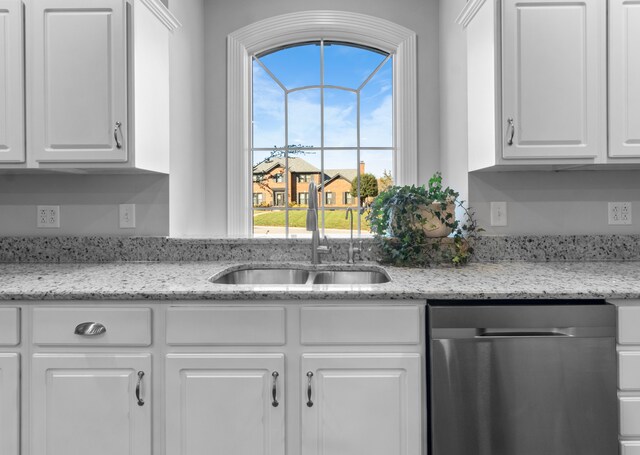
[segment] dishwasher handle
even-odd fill
[[[574,336],[574,328],[479,328],[477,331],[477,337],[570,337]]]
[[[590,338],[615,337],[615,327],[609,326],[598,326],[594,327],[486,327],[467,327],[431,328],[431,339],[474,339],[478,340],[485,339],[526,338],[554,338],[558,339],[567,338]]]

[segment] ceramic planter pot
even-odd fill
[[[451,202],[446,205],[446,209],[443,213],[440,203],[434,203],[428,206],[423,206],[419,207],[419,212],[422,217],[420,223],[427,237],[434,238],[446,237],[452,233],[452,229],[441,221],[440,217],[436,216],[434,212],[441,212],[441,217],[445,217],[451,213],[450,224],[455,221],[455,204]]]

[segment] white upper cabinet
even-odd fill
[[[502,79],[503,109],[502,122],[504,134],[503,155],[504,159],[538,158],[547,160],[567,158],[595,158],[606,149],[606,3],[599,0],[551,2],[547,0],[505,0],[503,4],[503,48]]]
[[[609,0],[609,156],[613,158],[620,157],[635,157],[640,158],[640,0]]]
[[[469,0],[457,21],[467,29],[469,171],[495,169],[562,169],[598,166],[605,168],[612,163],[640,163],[640,159],[612,160],[611,156],[640,157],[640,153],[627,149],[626,155],[615,151],[614,145],[607,154],[607,3],[600,0]],[[612,97],[610,110],[615,111],[610,119],[612,143],[632,142],[640,137],[640,109],[633,102],[640,94],[639,60],[640,29],[629,22],[627,28],[610,24],[611,47],[622,48],[614,51],[610,48],[610,70]],[[619,9],[626,8],[632,17],[630,2],[619,0]],[[621,128],[627,135],[625,139],[616,139],[615,128]],[[629,78],[626,84],[613,82],[615,75]],[[611,5],[612,22],[620,14]],[[626,59],[625,65],[616,61],[624,54]],[[626,117],[617,121],[613,117]],[[623,40],[631,44],[621,45]]]
[[[127,162],[127,110],[126,29],[125,0],[105,0],[89,3],[85,0],[33,0],[31,15],[31,48],[32,56],[31,79],[31,149],[37,162],[91,162]]]
[[[169,173],[170,125],[169,96],[169,34],[180,25],[161,0],[0,0],[0,168],[116,170],[138,170]]]
[[[23,6],[19,0],[0,0],[0,163],[23,163],[25,159],[25,133],[24,110],[24,74],[23,51],[24,47],[23,16]]]

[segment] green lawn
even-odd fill
[[[268,212],[254,212],[254,226],[276,226],[283,227],[285,222],[285,213],[280,211]],[[325,229],[350,229],[350,223],[349,219],[345,219],[345,211],[327,211],[325,214]],[[306,227],[306,211],[289,211],[289,227]],[[363,215],[362,220],[362,231],[365,232],[369,230],[369,226]],[[357,219],[354,212],[354,229],[357,228]],[[321,216],[319,213],[319,225],[321,222]]]

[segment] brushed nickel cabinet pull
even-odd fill
[[[118,121],[115,125],[114,132],[114,137],[116,144],[116,148],[118,149],[122,149],[122,144],[120,140],[119,141],[119,136],[121,132],[121,129],[122,123]]]
[[[514,119],[512,118],[508,118],[508,125],[507,136],[508,136],[507,140],[507,144],[508,146],[512,146],[515,132]]]
[[[78,324],[75,329],[74,334],[82,336],[87,336],[87,337],[100,335],[106,333],[106,328],[103,324],[94,322],[83,322],[85,323]]]
[[[310,370],[306,375],[308,379],[307,394],[307,403],[306,403],[308,407],[312,407],[314,403],[313,402],[311,398],[312,398],[312,380],[313,374]]]
[[[138,375],[138,379],[135,392],[138,406],[143,406],[145,403],[143,399],[141,399],[141,388],[142,380],[144,376],[145,373],[143,371],[139,371],[137,375]]]
[[[279,403],[277,399],[277,378],[279,377],[279,373],[275,371],[272,374],[273,381],[272,388],[272,406],[274,407],[278,407]]]

